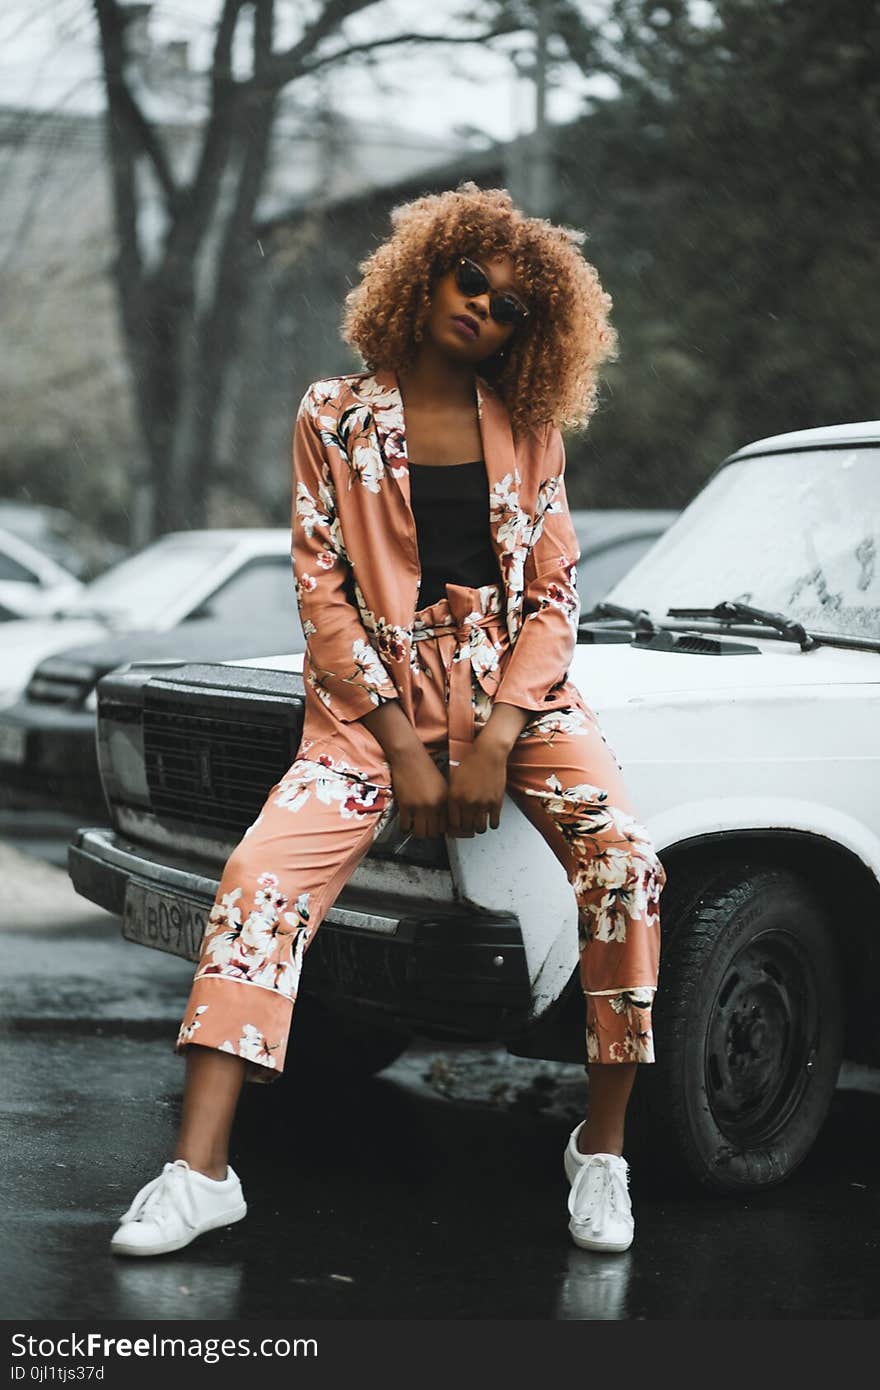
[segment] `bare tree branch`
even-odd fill
[[[232,48],[235,30],[241,10],[248,0],[224,0],[216,36],[211,70],[212,76],[212,97],[222,96],[224,89],[234,82],[232,68]]]
[[[179,190],[161,144],[154,129],[136,102],[127,84],[123,80],[118,93],[120,108],[128,119],[145,155],[149,158],[166,201],[169,212],[173,212],[179,194]]]
[[[238,93],[232,70],[232,49],[235,31],[241,11],[247,0],[224,0],[215,41],[212,66],[211,107],[195,177],[181,200],[180,215],[171,228],[165,249],[166,273],[174,279],[194,255],[212,215],[220,189],[221,175],[229,154]]]
[[[364,43],[352,45],[303,62],[298,74],[304,76],[332,63],[342,62],[355,55],[374,52],[384,47],[414,43],[467,45],[484,43],[493,38],[518,31],[520,26],[513,21],[500,23],[496,26],[480,33],[462,36],[442,34],[402,33]]]
[[[169,209],[173,208],[179,192],[164,151],[154,129],[135,100],[125,76],[125,46],[124,33],[127,19],[117,0],[93,0],[102,40],[105,79],[108,101],[113,118],[128,124],[133,138],[152,165]],[[104,38],[107,33],[112,34],[112,42],[109,47]]]
[[[344,20],[376,4],[379,0],[327,0],[318,17],[306,28],[298,41],[292,47],[273,56],[265,74],[266,80],[280,86],[299,74],[303,62],[315,49],[327,35],[335,32]]]

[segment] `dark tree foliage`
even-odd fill
[[[880,311],[880,5],[868,0],[715,0],[711,24],[694,25],[687,4],[617,0],[616,72],[621,96],[603,102],[560,139],[560,198],[569,221],[583,223],[592,233],[587,249],[614,299],[614,318],[621,337],[620,359],[608,372],[604,402],[582,444],[573,440],[575,495],[581,505],[684,504],[722,455],[750,439],[794,428],[875,417],[878,385],[876,329]]]

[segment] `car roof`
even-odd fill
[[[754,441],[737,450],[725,459],[725,463],[751,455],[801,449],[846,447],[858,444],[880,444],[880,421],[875,420],[818,427],[787,432]]]

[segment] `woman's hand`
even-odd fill
[[[449,833],[464,837],[472,837],[474,833],[484,833],[488,822],[492,829],[499,828],[501,807],[507,784],[507,760],[515,742],[530,716],[530,711],[504,702],[495,702],[488,720],[476,738],[468,753],[458,766],[450,769],[448,819]]]
[[[474,833],[483,834],[487,828],[487,819],[492,829],[499,828],[501,808],[507,781],[507,749],[503,744],[478,738],[458,765],[450,768],[448,795],[448,833],[461,837],[472,837]]]
[[[398,699],[382,701],[380,706],[364,715],[361,721],[381,744],[390,768],[393,794],[397,805],[400,830],[411,831],[419,837],[430,837],[446,833],[447,782],[406,717]]]
[[[397,699],[384,702],[361,719],[382,745],[391,770],[392,789],[397,804],[400,829],[425,838],[447,833],[466,838],[487,830],[487,819],[492,829],[499,828],[501,807],[506,788],[507,760],[514,742],[530,716],[528,710],[497,701],[487,722],[458,766],[450,767],[448,783],[407,719]]]
[[[400,830],[413,832],[418,837],[431,837],[446,833],[448,785],[446,779],[422,744],[418,742],[397,756],[392,755],[389,760],[391,771],[393,793],[397,803]]]

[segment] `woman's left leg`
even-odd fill
[[[586,998],[586,1058],[588,1063],[615,1064],[631,1075],[627,1063],[654,1062],[651,1010],[659,972],[660,938],[659,898],[667,876],[647,831],[637,818],[616,755],[605,739],[595,715],[586,705],[532,716],[517,739],[508,760],[508,790],[560,859],[572,884],[577,902],[581,984]]]
[[[623,1250],[632,1242],[632,1218],[626,1188],[629,1170],[622,1156],[625,1115],[638,1063],[653,1063],[652,1005],[659,973],[660,937],[659,899],[667,876],[646,829],[636,818],[615,753],[607,743],[594,713],[585,704],[530,717],[508,758],[508,791],[557,855],[575,891],[578,910],[580,979],[586,1002],[586,1055],[589,1085],[587,1119],[571,1134],[564,1161],[570,1183],[571,1233],[579,1245],[595,1250]]]

